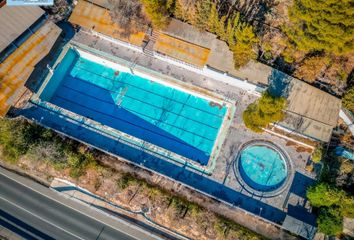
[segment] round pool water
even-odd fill
[[[256,190],[264,192],[271,191],[277,189],[282,186],[286,179],[288,175],[287,163],[284,157],[276,149],[266,145],[252,145],[248,146],[241,151],[238,161],[238,166],[240,174],[243,180],[247,185]]]

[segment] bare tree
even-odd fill
[[[108,0],[112,7],[110,13],[112,20],[124,29],[127,34],[128,34],[144,30],[144,28],[148,23],[148,22],[142,10],[142,6],[139,0]]]

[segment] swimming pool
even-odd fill
[[[287,179],[289,174],[288,163],[286,157],[274,146],[270,144],[261,142],[245,146],[240,152],[237,165],[239,174],[243,181],[243,182],[254,190],[262,192],[268,192],[276,190],[283,186]]]
[[[118,130],[142,140],[163,148],[197,162],[202,165],[207,165],[227,110],[226,106],[219,102],[194,94],[189,91],[150,79],[137,76],[125,71],[115,69],[113,65],[99,63],[81,55],[73,49],[69,49],[55,70],[53,75],[41,93],[40,98],[55,105]]]

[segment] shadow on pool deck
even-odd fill
[[[282,223],[285,218],[286,213],[279,209],[251,197],[245,195],[209,178],[207,176],[191,171],[183,166],[176,165],[170,162],[148,154],[139,150],[123,144],[118,143],[117,141],[105,136],[68,121],[64,117],[39,106],[33,106],[27,109],[19,110],[17,113],[29,119],[33,119],[42,124],[65,134],[73,137],[101,149],[124,158],[132,162],[143,166],[181,182],[194,188],[202,192],[209,194],[217,199],[222,200],[231,204],[242,208],[257,215],[261,214],[261,217],[276,223]]]

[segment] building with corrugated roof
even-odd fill
[[[43,59],[49,52],[56,41],[61,31],[54,23],[47,21],[44,12],[41,8],[32,6],[10,7],[5,5],[0,8],[0,61],[0,117],[4,117],[12,105],[14,105],[26,90],[25,84],[28,79],[35,68],[37,63]]]
[[[94,33],[101,34],[108,37],[116,40],[121,41],[140,47],[142,46],[145,37],[145,33],[139,31],[131,34],[127,34],[125,29],[121,27],[115,22],[112,19],[109,12],[110,5],[107,1],[103,0],[98,1],[98,0],[93,1],[79,0],[76,5],[69,19],[69,22],[75,25],[77,25],[85,29]]]

